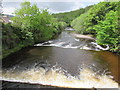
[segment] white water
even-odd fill
[[[109,48],[108,44],[107,46],[106,44],[106,48],[104,48],[96,43],[94,40],[94,42],[87,39],[82,40],[82,39],[75,38],[74,36],[69,34],[66,32],[62,32],[62,33],[59,37],[58,39],[52,40],[42,43],[40,43],[33,46],[50,46],[54,47],[67,48],[75,48],[87,50],[94,50],[98,51],[103,50],[108,50]]]
[[[0,75],[0,79],[2,80],[14,82],[28,83],[35,84],[49,85],[61,87],[78,88],[94,88],[92,87],[99,88],[118,88],[118,83],[114,81],[111,77],[111,76],[106,75],[106,73],[104,73],[101,75],[97,74],[97,72],[95,72],[91,69],[89,68],[82,68],[84,69],[79,71],[79,75],[75,76],[70,75],[67,71],[60,68],[53,68],[54,66],[52,68],[46,69],[41,68],[43,67],[37,68],[29,68],[26,70],[21,71],[17,72],[17,71],[13,69],[5,71]],[[108,50],[109,48],[109,46],[106,47],[108,48],[104,48],[97,44],[98,43],[92,42],[86,43],[86,41],[83,42],[79,39],[75,38],[71,36],[66,33],[62,33],[64,34],[57,40],[52,40],[47,42],[41,43],[34,45],[35,46],[44,46],[49,47],[49,46],[53,47],[68,48],[76,49],[93,50],[99,51],[102,50]],[[42,53],[40,52],[36,52],[37,54]],[[93,48],[90,47],[92,46]],[[67,76],[66,74],[67,72]],[[61,52],[62,54],[62,51]]]
[[[94,50],[98,51],[103,50],[109,50],[109,46],[107,45],[106,44],[106,48],[104,48],[96,43],[97,42],[92,42],[88,44],[91,44],[92,47],[93,45],[94,49],[89,46],[86,44],[82,46],[80,43],[80,45],[72,46],[72,43],[68,42],[70,43],[63,42],[65,41],[60,41],[53,43],[51,43],[55,41],[46,41],[48,42],[40,43],[33,46],[51,46],[63,48],[77,48],[87,50]],[[75,41],[78,42],[79,42],[79,39],[74,38]]]
[[[106,48],[104,48],[96,43],[94,40],[94,42],[87,39],[82,40],[82,39],[75,38],[74,36],[69,34],[66,32],[62,32],[62,33],[59,37],[58,39],[52,40],[42,43],[40,43],[33,46],[50,46],[54,47],[67,48],[75,48],[87,50],[94,50],[98,51],[103,50],[108,50],[109,48],[108,44],[107,46],[106,44]]]
[[[104,50],[109,50],[109,46],[107,45],[106,44],[106,48],[104,48],[96,43],[97,42],[91,42],[91,44],[93,44],[97,49]]]
[[[72,76],[68,74],[67,76],[65,75],[62,69],[58,68],[52,69],[52,68],[48,71],[46,71],[46,70],[42,68],[37,69],[35,68],[31,68],[33,69],[29,69],[21,72],[16,72],[12,70],[10,71],[5,72],[2,76],[0,74],[0,79],[2,80],[14,82],[28,83],[35,84],[49,85],[61,87],[78,88],[94,88],[92,87],[99,88],[118,88],[118,83],[114,82],[111,77],[106,75],[105,74],[100,76],[101,75],[98,75],[90,69],[86,68],[85,68],[79,72],[81,73],[76,77]]]

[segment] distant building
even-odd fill
[[[12,18],[6,15],[2,15],[4,16],[0,16],[0,22],[7,23],[11,23],[13,22],[9,19]]]

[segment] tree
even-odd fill
[[[82,33],[87,33],[86,28],[83,24],[84,24],[84,21],[88,13],[87,12],[83,14],[81,14],[78,18],[74,19],[71,23],[71,26],[76,29],[76,32],[79,33],[84,34]]]
[[[33,5],[29,4],[31,3],[26,1],[23,3],[21,3],[21,8],[16,10],[15,13],[15,17],[12,18],[13,22],[13,26],[15,26],[21,28],[21,32],[23,40],[27,41],[28,43],[31,42],[35,43],[38,42],[45,41],[51,38],[52,38],[54,33],[53,33],[55,29],[54,28],[52,25],[53,21],[52,23],[52,16],[48,13],[47,9],[43,10],[40,10],[35,4]]]
[[[43,10],[39,9],[35,4],[33,5],[29,4],[31,3],[29,2],[25,1],[27,2],[21,3],[21,8],[16,10],[15,12],[15,16],[12,19],[13,23],[11,24],[4,24],[3,22],[2,27],[3,31],[2,36],[3,36],[2,40],[3,48],[2,47],[3,54],[3,58],[4,58],[10,54],[15,52],[19,50],[24,47],[26,47],[30,45],[34,45],[36,43],[43,42],[48,40],[54,37],[54,35],[55,35],[61,32],[60,29],[63,24],[66,24],[64,23],[58,23],[58,20],[52,17],[52,15],[46,10],[48,9]]]
[[[97,32],[97,42],[102,45],[109,45],[110,46],[110,50],[113,51],[118,51],[120,48],[119,43],[120,45],[120,32],[118,28],[118,11],[112,11],[114,10],[110,11],[110,12],[106,14],[105,18],[107,18],[103,21],[100,21],[99,24],[96,25],[95,28]]]
[[[58,19],[58,21],[61,21],[67,23],[67,26],[70,26],[71,22],[76,18],[82,14],[88,11],[93,5],[91,5],[84,8],[81,8],[77,10],[63,13],[53,14],[54,17]]]
[[[72,24],[73,28],[77,29],[78,33],[90,33],[94,35],[97,39],[97,43],[101,45],[109,45],[110,47],[110,51],[119,52],[120,52],[120,34],[118,22],[119,20],[118,14],[119,12],[119,8],[120,2],[101,2],[95,5],[91,8],[90,9],[87,13],[86,15],[85,13],[79,16],[79,17],[72,21]]]

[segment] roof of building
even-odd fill
[[[6,16],[1,16],[0,18],[4,21],[2,22],[9,23],[10,21],[10,17]]]
[[[9,18],[7,17],[3,17],[1,18],[5,21],[3,22],[9,23]]]

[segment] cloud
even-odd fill
[[[68,12],[68,11],[72,11],[81,8],[85,7],[85,5],[83,3],[80,3],[81,2],[77,3],[77,2],[49,2],[49,3],[46,3],[47,2],[39,3],[42,4],[42,6],[44,6],[44,7],[48,7],[50,12],[53,12],[53,13]],[[41,6],[41,5],[38,5],[38,6]],[[40,8],[41,8],[41,7]]]
[[[15,9],[16,8],[10,7],[8,8],[3,8],[3,13],[5,14],[14,15],[11,13],[14,13]]]
[[[38,8],[43,9],[49,8],[50,13],[56,13],[67,12],[82,8],[92,4],[95,4],[97,2],[92,3],[94,2],[77,2],[77,0],[73,2],[31,2],[31,4],[37,4]],[[14,12],[15,8],[19,8],[20,7],[20,3],[22,2],[3,2],[3,10],[4,12],[2,13],[7,14],[12,14]],[[20,0],[15,0],[18,1]]]
[[[103,0],[28,0],[26,1],[35,2],[96,2],[105,1]],[[22,2],[26,0],[24,0],[4,0],[4,2]]]
[[[79,8],[84,8],[85,6],[86,5],[80,2],[75,2],[74,8],[71,10],[81,9]]]
[[[66,12],[78,9],[85,6],[85,5],[81,3],[71,2],[38,2],[36,3],[38,7],[42,9],[49,8],[49,11],[52,13]],[[4,2],[3,5],[3,10],[5,14],[12,14],[14,12],[15,8],[19,8],[20,6],[20,2]],[[31,4],[35,4],[35,2],[31,2]]]

